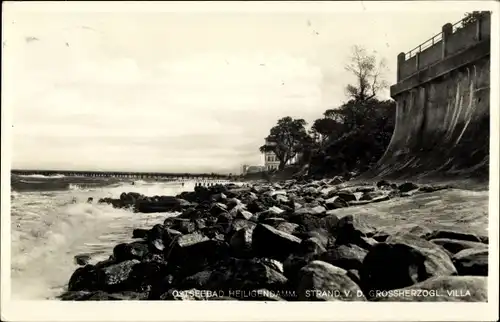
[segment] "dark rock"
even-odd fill
[[[326,252],[322,254],[318,259],[344,269],[346,270],[353,269],[359,270],[361,268],[363,261],[366,256],[368,252],[364,249],[356,245],[350,244],[346,245],[340,245],[330,249]]]
[[[329,210],[348,207],[350,205],[345,200],[338,196],[333,196],[325,201],[326,208]]]
[[[387,239],[386,243],[396,243],[405,244],[415,249],[425,256],[425,260],[424,264],[426,271],[430,276],[445,275],[452,275],[456,273],[456,270],[447,251],[440,246],[411,234],[405,234],[407,235],[392,236]]]
[[[399,191],[403,193],[418,189],[419,187],[419,186],[411,182],[406,182],[398,186]]]
[[[141,260],[147,255],[148,251],[148,244],[145,242],[134,242],[128,244],[124,243],[116,245],[113,250],[113,256],[117,263],[134,259]]]
[[[425,256],[410,246],[403,244],[392,244],[380,243],[375,246],[372,249],[366,256],[359,271],[361,286],[366,294],[369,296],[375,291],[382,291],[401,288],[409,286],[424,280],[430,277],[425,268]]]
[[[373,301],[408,302],[486,302],[488,299],[488,285],[486,277],[478,276],[437,276],[405,288],[401,288],[390,294],[386,292],[373,292]]]
[[[278,222],[275,228],[288,234],[293,234],[299,226],[298,224],[292,223],[285,221],[281,221],[283,222]]]
[[[132,238],[139,238],[146,239],[148,235],[149,230],[145,229],[134,229],[133,231]]]
[[[447,238],[450,239],[461,240],[477,242],[481,242],[481,240],[477,235],[470,233],[463,232],[450,230],[444,230],[438,229],[440,230],[435,230],[425,235],[424,238],[428,240],[435,239]]]
[[[289,217],[289,222],[294,223],[299,225],[303,231],[311,231],[320,228],[325,228],[325,221],[319,216],[307,214],[305,215],[301,215],[296,213]]]
[[[172,226],[170,228],[174,230],[176,230],[184,234],[189,234],[195,231],[196,229],[196,223],[188,219],[180,218],[173,218]]]
[[[218,216],[223,213],[226,213],[227,211],[227,206],[224,204],[220,203],[216,203],[214,204],[213,204],[210,210],[210,212],[212,215],[217,217]]]
[[[444,249],[437,245],[413,235],[404,235],[395,237],[391,236],[385,243],[379,243],[372,248],[364,259],[362,266],[359,270],[363,288],[367,291],[380,290],[386,290],[403,288],[422,281],[433,276],[448,275],[452,275],[456,274],[456,269]]]
[[[100,277],[99,270],[96,269],[94,265],[88,265],[76,269],[70,278],[68,285],[68,291],[72,292],[73,291],[94,291],[99,289],[100,285]]]
[[[234,219],[238,218],[247,220],[251,220],[250,219],[253,215],[252,213],[246,210],[241,206],[236,206],[231,209],[230,214]]]
[[[458,240],[445,238],[439,238],[437,239],[431,239],[430,241],[438,245],[439,245],[449,251],[450,253],[455,254],[465,249],[474,248],[487,249],[488,246],[482,243],[475,242],[462,240]]]
[[[391,183],[385,180],[380,180],[382,181],[377,182],[377,184],[376,184],[379,189],[385,187],[390,187],[391,185]]]
[[[64,301],[106,301],[113,300],[111,301],[126,300],[147,300],[147,293],[129,292],[112,293],[108,293],[101,291],[95,291],[91,292],[87,291],[80,291],[76,292],[66,292],[59,298]]]
[[[436,185],[432,186],[423,186],[419,188],[419,191],[427,193],[435,192],[438,191],[452,188],[451,186],[447,185]]]
[[[102,276],[102,280],[101,290],[109,292],[114,292],[125,291],[129,289],[128,285],[128,281],[131,274],[134,266],[140,263],[138,260],[132,259],[134,260],[127,260],[101,269]]]
[[[366,300],[359,286],[348,277],[346,271],[342,269],[325,262],[319,261],[313,261],[302,268],[299,272],[297,291],[298,300],[305,301],[362,301]]]
[[[76,255],[74,258],[76,264],[80,266],[84,266],[88,264],[91,258],[90,255],[84,254],[80,254],[82,255]]]
[[[294,215],[308,215],[317,216],[324,215],[326,212],[326,208],[322,206],[316,206],[314,207],[304,207],[297,210],[296,210]]]
[[[347,202],[356,201],[357,199],[354,193],[350,191],[346,190],[344,190],[336,193],[336,195]]]
[[[347,273],[346,273],[349,278],[356,283],[356,284],[361,285],[361,281],[359,273],[359,271],[355,269],[351,269],[347,270]]]
[[[275,228],[281,223],[286,223],[285,219],[284,218],[276,217],[271,217],[269,218],[265,218],[262,223],[265,224],[269,225]]]
[[[287,279],[282,274],[260,259],[241,259],[231,258],[223,263],[221,263],[212,269],[199,272],[194,275],[188,277],[181,283],[183,288],[190,288],[194,285],[199,285],[202,289],[221,291],[225,294],[237,298],[245,298],[245,294],[236,292],[237,290],[244,291],[248,291],[263,288],[274,291],[279,291],[285,289],[287,284]]]
[[[268,225],[262,224],[258,224],[256,228],[254,229],[252,237],[252,250],[259,256],[264,257],[268,257],[279,260],[284,260],[292,253],[296,251],[301,243],[301,239],[292,235],[276,229]]]
[[[360,237],[367,237],[368,234],[372,234],[376,231],[370,224],[369,225],[363,216],[357,215],[355,216],[351,215],[347,215],[341,218],[340,218],[336,226],[331,229],[334,236],[336,236],[337,241],[335,242],[338,244],[357,244],[362,247],[366,244]]]
[[[160,200],[156,202],[150,201],[144,199],[136,200],[135,204],[135,208],[134,208],[136,212],[147,213],[166,212],[181,211],[185,205],[185,200],[173,197],[167,196],[162,196]]]
[[[483,248],[475,249],[469,248],[461,251],[454,255],[452,259],[455,266],[459,275],[471,275],[488,276],[488,248]]]

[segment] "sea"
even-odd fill
[[[96,203],[99,198],[107,197],[118,198],[122,192],[137,192],[148,196],[161,195],[176,195],[184,191],[192,191],[196,184],[207,185],[224,181],[156,181],[109,178],[69,177],[62,175],[45,176],[39,175],[12,175],[11,176],[11,300],[45,300],[56,299],[65,289],[71,275],[78,266],[74,260],[75,255],[87,254],[91,257],[90,264],[109,258],[116,243],[132,242],[132,230],[138,228],[149,228],[158,223],[163,223],[164,219],[178,213],[158,213],[148,214],[134,213],[130,210],[116,209],[109,205]],[[90,196],[94,199],[92,203],[86,202]]]

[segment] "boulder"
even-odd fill
[[[279,260],[284,260],[292,253],[296,251],[301,243],[301,239],[292,235],[276,229],[266,224],[258,224],[254,230],[252,236],[252,248],[256,255],[263,257],[267,257]]]
[[[482,242],[481,238],[475,234],[464,232],[452,230],[437,229],[425,235],[424,238],[428,240],[444,238],[451,239],[468,241],[477,242]]]
[[[250,220],[250,219],[253,215],[252,213],[244,209],[244,207],[239,205],[234,207],[230,210],[230,214],[233,218],[237,219],[237,218],[241,219]]]
[[[201,270],[207,266],[227,257],[229,253],[229,245],[223,241],[215,239],[211,239],[197,232],[191,234],[180,236],[174,241],[170,249],[165,249],[165,259],[171,264],[182,268],[182,274],[191,274],[197,271]]]
[[[230,250],[233,257],[243,258],[247,258],[253,256],[252,249],[252,236],[256,225],[252,226],[248,226],[241,229],[235,232],[232,236],[229,243],[230,245]]]
[[[318,205],[319,206],[311,207],[303,207],[295,211],[294,215],[310,215],[317,216],[324,215],[326,212],[326,208]]]
[[[453,254],[455,254],[465,249],[473,248],[486,249],[489,247],[485,244],[477,242],[462,240],[451,239],[445,238],[439,238],[437,239],[431,239],[430,241],[444,248],[448,251]]]
[[[170,228],[178,231],[184,234],[189,234],[195,231],[196,230],[196,226],[195,222],[190,220],[191,219],[177,218],[173,218],[172,220],[172,224]]]
[[[201,288],[208,290],[215,290],[231,297],[242,298],[246,297],[246,294],[236,292],[237,290],[244,291],[249,291],[263,288],[274,291],[284,290],[287,284],[287,280],[285,276],[261,259],[244,259],[230,258],[224,262],[219,263],[217,266],[195,274],[184,279],[179,286],[183,289],[190,288],[197,284]]]
[[[134,229],[133,231],[132,238],[139,238],[146,239],[148,234],[149,230],[145,229]]]
[[[354,193],[348,190],[344,190],[337,192],[336,195],[347,202],[356,201],[357,199]]]
[[[425,256],[425,260],[424,264],[427,272],[430,276],[445,275],[452,275],[456,274],[456,270],[447,251],[440,246],[411,234],[405,234],[407,235],[393,236],[389,237],[386,241],[386,243],[396,243],[405,244],[415,249]]]
[[[338,196],[334,196],[324,201],[327,209],[330,210],[341,208],[344,208],[349,206],[348,202]]]
[[[339,245],[329,249],[318,257],[319,260],[326,262],[338,267],[348,270],[352,269],[359,270],[361,267],[364,259],[367,255],[368,251],[356,245],[352,244],[345,245]]]
[[[465,249],[459,252],[452,257],[453,262],[456,268],[459,275],[469,275],[488,276],[488,248],[468,248],[470,249]]]
[[[80,254],[82,255],[78,255],[74,256],[74,260],[76,264],[80,266],[84,266],[88,264],[89,264],[90,259],[91,259],[90,255],[84,254]]]
[[[361,246],[365,244],[361,239],[361,237],[367,237],[367,235],[372,234],[376,231],[371,225],[367,223],[364,216],[358,215],[355,216],[351,215],[347,215],[341,218],[340,218],[336,225],[331,230],[332,234],[337,238],[337,244],[362,244],[358,246]]]
[[[454,275],[456,270],[451,260],[443,249],[439,246],[427,241],[411,235],[405,235],[401,237],[389,237],[387,242],[383,243],[379,243],[372,247],[366,256],[359,271],[363,289],[367,292],[375,290],[388,290],[402,288],[418,283],[433,276]]]
[[[288,234],[293,234],[299,226],[298,224],[292,223],[285,221],[281,221],[283,222],[278,222],[275,228]]]
[[[419,187],[419,186],[411,182],[406,182],[398,186],[399,191],[402,193],[403,193],[418,189]]]
[[[116,245],[113,250],[113,257],[117,263],[124,261],[135,259],[137,260],[141,260],[147,255],[149,251],[147,242],[133,242],[128,244],[124,243]]]
[[[359,286],[347,276],[347,271],[325,262],[315,260],[303,267],[299,272],[297,290],[298,300],[305,301],[362,301],[366,300]]]

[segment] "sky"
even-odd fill
[[[359,45],[387,60],[389,66],[384,78],[392,85],[396,79],[396,60],[398,53],[408,51],[440,31],[443,24],[460,20],[466,11],[449,7],[444,11],[376,10],[376,6],[365,2],[348,11],[311,10],[304,12],[254,12],[250,11],[228,12],[213,10],[209,12],[165,12],[152,9],[133,12],[129,10],[79,10],[71,7],[71,2],[59,2],[58,11],[28,5],[4,8],[2,78],[10,86],[1,90],[9,97],[3,105],[11,111],[12,169],[51,169],[180,172],[239,172],[243,164],[253,165],[262,164],[264,160],[258,149],[276,121],[285,116],[304,118],[309,124],[327,109],[336,107],[346,100],[344,88],[353,78],[344,68],[353,45]],[[387,90],[381,93],[382,98],[389,98]]]

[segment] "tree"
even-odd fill
[[[330,138],[334,137],[338,137],[342,132],[343,124],[340,122],[332,118],[330,118],[325,115],[325,117],[315,120],[311,128],[313,134],[317,139],[320,143],[324,143],[324,141]]]
[[[380,90],[387,87],[387,83],[382,78],[383,73],[387,70],[386,61],[382,58],[378,63],[375,54],[368,54],[366,50],[362,47],[356,45],[352,47],[352,54],[350,58],[350,62],[345,66],[346,70],[354,74],[356,78],[356,85],[348,84],[346,88],[346,93],[348,96],[356,101],[365,101],[374,98]]]
[[[469,24],[474,23],[478,20],[482,19],[484,17],[490,13],[489,11],[474,11],[472,12],[466,13],[461,25],[464,27]]]
[[[294,158],[299,153],[304,151],[305,147],[309,140],[309,137],[305,129],[306,121],[302,119],[293,119],[288,116],[279,120],[275,126],[271,129],[269,134],[266,139],[266,143],[259,149],[261,153],[270,152],[274,152],[280,163],[279,166],[279,170],[283,170],[287,162]]]

